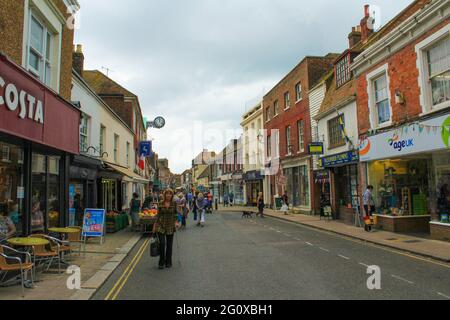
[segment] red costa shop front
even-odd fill
[[[79,133],[80,111],[53,91],[37,80],[25,70],[0,53],[0,211],[3,215],[9,217],[15,225],[17,230],[17,235],[28,235],[32,233],[44,232],[51,227],[67,226],[68,221],[69,198],[68,185],[70,154],[79,154]]]

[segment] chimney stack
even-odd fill
[[[349,41],[349,49],[353,48],[356,45],[361,41],[361,27],[359,26],[355,26],[357,27],[352,27],[352,31],[349,35],[348,37]]]
[[[82,77],[83,77],[84,63],[84,56],[81,43],[80,45],[79,43],[78,45],[74,46],[73,57],[73,69]]]
[[[370,6],[365,4],[364,9],[364,17],[361,21],[360,25],[361,31],[361,40],[364,44],[373,32],[373,28],[374,22],[372,17],[370,17]]]

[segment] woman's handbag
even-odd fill
[[[158,236],[155,235],[151,237],[150,244],[150,256],[152,257],[156,257],[160,256],[160,245]]]

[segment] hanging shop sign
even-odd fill
[[[324,168],[328,168],[333,167],[354,163],[359,161],[359,156],[358,151],[354,150],[355,151],[351,151],[329,156],[322,158],[322,165]]]
[[[150,141],[144,141],[140,142],[140,155],[146,157],[151,157],[152,153],[152,142]]]
[[[428,152],[448,149],[450,146],[450,114],[422,122],[412,123],[396,129],[377,135],[362,139],[359,144],[359,153],[362,162],[372,161],[404,156],[424,152]]]
[[[32,76],[25,70],[0,53],[0,131],[57,149],[75,154],[79,154],[79,133],[80,111]]]
[[[244,173],[243,178],[244,181],[252,181],[263,180],[264,178],[260,171],[249,171],[251,172]]]
[[[308,148],[309,150],[309,154],[312,155],[323,155],[324,153],[324,144],[321,142],[314,142],[316,143],[311,143]]]

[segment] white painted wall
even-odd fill
[[[309,104],[311,120],[311,127],[312,141],[315,142],[321,141],[318,133],[319,127],[318,121],[314,119],[318,114],[326,93],[326,85],[324,81],[323,83],[315,88],[309,92]],[[315,155],[313,157],[313,170],[319,170],[318,164],[319,156]]]
[[[358,141],[358,127],[356,105],[356,101],[354,101],[337,110],[340,114],[344,114],[346,128],[348,136],[353,143],[356,148]],[[329,150],[328,121],[338,116],[337,112],[333,112],[333,113],[319,120],[318,124],[319,134],[320,140],[324,142],[325,156],[342,153],[350,150],[348,144],[344,146],[336,148]]]

